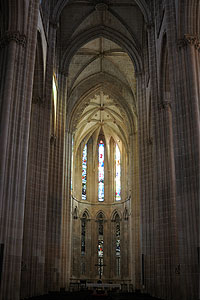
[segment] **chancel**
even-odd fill
[[[146,296],[169,300],[199,300],[199,198],[200,116],[199,111],[200,87],[200,0],[194,0],[14,0],[0,0],[0,209],[0,300],[21,300],[53,293],[64,293],[73,299],[73,293],[80,295],[80,299],[87,299],[77,293],[92,291],[99,288],[111,293],[127,293],[126,299]]]

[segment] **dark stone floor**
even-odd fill
[[[77,299],[84,300],[103,300],[101,299],[110,300],[158,300],[158,298],[155,298],[150,296],[146,294],[136,293],[113,293],[111,292],[105,295],[93,295],[90,291],[86,291],[75,292],[71,293],[67,292],[54,293],[50,293],[47,295],[30,298],[28,299],[33,300],[73,300]]]

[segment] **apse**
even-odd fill
[[[130,167],[130,135],[137,132],[137,114],[135,70],[131,59],[125,50],[115,42],[104,37],[100,36],[82,45],[74,54],[69,65],[68,82],[68,97],[67,112],[73,141],[72,154],[72,182],[71,186],[72,212],[74,216],[78,212],[78,216],[72,220],[72,277],[74,281],[83,280],[101,279],[106,282],[113,280],[128,279],[130,275],[127,258],[131,255],[125,249],[125,239],[120,237],[120,228],[124,231],[129,222],[128,217],[123,219],[118,216],[128,215],[124,211],[130,211],[131,204],[130,199],[131,183],[127,180]],[[89,258],[89,252],[94,259],[88,271],[85,267]],[[87,220],[83,217],[85,208],[89,211],[90,216]],[[108,239],[113,241],[113,250],[109,249]],[[107,261],[113,261],[115,271],[111,271],[112,267]],[[113,219],[114,210],[117,217]],[[112,226],[107,224],[114,222]]]

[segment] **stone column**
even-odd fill
[[[139,160],[138,137],[137,133],[130,135],[129,141],[130,141],[129,165],[129,174],[130,180],[129,184],[132,184],[128,188],[128,193],[129,193],[128,197],[130,197],[130,208],[131,212],[130,221],[130,226],[129,230],[130,234],[130,246],[131,250],[130,257],[131,264],[130,273],[132,280],[133,285],[135,289],[140,289],[141,264],[140,257],[140,210],[141,206],[140,206],[139,183]]]
[[[199,100],[200,97],[199,84],[200,43],[197,31],[193,32],[193,26],[195,18],[199,14],[195,10],[191,10],[193,2],[195,9],[195,2],[185,1],[185,4],[179,12],[178,18],[182,21],[177,29],[179,34],[178,39],[175,29],[177,16],[172,1],[167,2],[167,20],[170,25],[167,30],[169,49],[169,63],[173,81],[172,90],[173,108],[174,112],[173,117],[174,147],[176,181],[176,202],[177,216],[178,236],[179,260],[176,268],[176,272],[180,279],[179,295],[182,299],[197,299],[199,287],[198,261],[199,217],[199,155],[200,151]],[[189,11],[193,11],[194,15],[189,13]],[[186,30],[184,35],[183,27]]]
[[[141,212],[137,211],[136,218],[140,217],[141,231],[141,241],[140,239],[141,247],[141,254],[137,268],[141,267],[137,276],[141,276],[139,281],[137,277],[137,288],[149,290],[147,292],[153,292],[147,288],[154,286],[155,266],[154,261],[155,244],[153,245],[155,230],[154,217],[155,211],[153,197],[153,182],[156,172],[153,173],[152,154],[152,143],[149,134],[149,126],[151,126],[147,118],[147,100],[146,91],[149,83],[146,80],[145,73],[140,72],[136,74],[137,80],[138,117],[138,134],[139,176],[139,191],[132,192],[132,219],[136,215],[133,211],[133,206],[136,210],[139,204],[141,208]],[[154,38],[151,45],[148,46],[151,48],[150,56],[151,64],[150,66],[151,80],[152,98],[154,102],[153,106],[156,106],[157,96],[155,92],[156,90],[156,75],[155,68],[156,64],[155,59],[155,49]],[[139,192],[140,204],[136,202],[136,205],[134,205],[135,197]],[[150,40],[153,35],[153,28],[150,36],[149,39]],[[134,138],[134,143],[137,144],[137,142]],[[142,266],[142,256],[144,264]],[[133,170],[137,173],[138,169]],[[139,219],[136,225],[138,226]],[[146,70],[147,74],[148,70]]]
[[[145,277],[147,277],[147,283],[145,287],[151,293],[163,298],[172,298],[173,291],[177,289],[177,280],[175,270],[177,263],[177,239],[175,193],[175,184],[174,151],[172,124],[172,114],[169,102],[162,98],[162,95],[158,96],[157,61],[155,47],[154,27],[151,25],[148,29],[149,42],[150,64],[151,80],[152,115],[152,127],[153,142],[148,145],[153,151],[148,161],[153,163],[153,174],[149,168],[149,175],[153,177],[153,182],[149,176],[149,183],[153,185],[153,190],[149,185],[150,192],[152,189],[152,196],[150,196],[150,201],[146,203],[146,209],[148,216],[147,251],[147,255],[144,260],[145,264]],[[162,75],[164,79],[164,69]],[[154,272],[151,271],[155,267]],[[154,288],[155,284],[156,290]]]
[[[61,261],[62,245],[63,213],[64,189],[64,174],[65,144],[66,106],[65,92],[64,88],[66,79],[62,74],[57,74],[58,92],[57,100],[56,123],[50,141],[51,145],[49,162],[48,191],[47,223],[46,236],[46,276],[45,280],[46,284],[46,291],[59,290],[61,282]],[[49,34],[48,38],[49,42],[49,49],[47,61],[48,75],[48,82],[50,91],[52,91],[52,87],[53,71],[56,69],[55,52],[56,35],[57,25],[50,21],[49,30]],[[52,93],[49,92],[49,98],[51,99]]]
[[[3,251],[3,265],[1,279],[0,298],[10,300],[20,299],[20,285],[23,229],[25,195],[28,145],[33,79],[37,30],[38,8],[38,1],[29,1],[27,7],[27,11],[23,8],[29,21],[26,28],[14,31],[6,31],[0,41],[0,67],[1,71],[0,80],[1,109],[0,124],[0,152],[1,154],[0,167],[0,241]],[[17,11],[22,18],[22,10]],[[11,26],[13,20],[9,20]],[[28,20],[24,20],[24,25]]]
[[[46,215],[47,205],[48,183],[48,175],[49,157],[50,143],[51,99],[45,99],[43,94],[41,99],[39,97],[37,102],[33,98],[31,116],[31,124],[29,142],[28,167],[27,172],[27,179],[26,196],[24,220],[23,248],[22,263],[21,290],[21,298],[29,297],[45,293],[44,286],[45,255],[46,237]],[[41,78],[37,78],[34,80],[41,80],[45,77],[41,76]]]
[[[72,210],[71,187],[71,177],[72,171],[71,173],[72,165],[72,133],[69,131],[65,130],[65,136],[64,134],[63,139],[63,144],[64,150],[63,148],[64,154],[63,163],[62,194],[63,192],[62,201],[62,225],[61,229],[62,235],[61,264],[60,269],[61,267],[61,276],[60,283],[61,287],[68,289],[71,273],[71,239],[72,217]],[[66,114],[67,92],[67,79],[64,74],[60,75],[60,90],[62,102],[62,107],[63,121],[62,125],[64,129],[65,129],[66,119]]]

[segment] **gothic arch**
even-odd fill
[[[111,217],[111,221],[115,221],[116,216],[119,216],[120,220],[121,220],[122,217],[120,212],[118,212],[120,211],[116,209],[112,212]]]
[[[91,219],[90,218],[90,214],[88,209],[84,209],[82,213],[81,214],[81,218],[84,218],[84,214],[85,215],[87,220]]]
[[[128,91],[129,93],[129,94],[133,94],[130,88],[127,84],[123,82],[118,78],[117,78],[112,75],[108,73],[104,72],[103,77],[105,78],[104,81],[105,83],[106,81],[110,83],[112,82],[112,86],[115,80],[116,84],[116,86],[120,87],[120,90],[124,89]],[[100,72],[97,73],[93,74],[88,77],[84,79],[79,83],[75,86],[69,95],[69,100],[71,97],[72,94],[73,96],[73,93],[76,89],[77,90],[80,86],[82,90],[81,84],[82,85],[86,85],[87,82],[95,82],[96,78],[97,80],[99,76],[101,80],[102,79],[102,73]],[[91,90],[90,89],[90,86],[89,88],[87,84],[87,89]],[[135,98],[134,95],[132,95],[133,97],[134,98]],[[72,96],[72,98],[74,97]],[[118,89],[119,91],[119,88]]]
[[[53,9],[52,15],[52,19],[53,19],[55,23],[57,23],[59,19],[61,13],[64,8],[64,7],[68,5],[70,1],[68,0],[59,0],[56,4]],[[150,11],[148,6],[145,1],[146,0],[135,0],[135,1],[140,9],[144,17],[146,23],[150,23],[151,21],[151,11]]]
[[[92,96],[100,91],[104,91],[106,95],[108,95],[117,102],[119,102],[119,106],[121,106],[124,112],[124,118],[128,120],[127,121],[123,123],[123,127],[119,127],[121,126],[120,122],[118,125],[118,129],[116,132],[113,128],[113,136],[118,136],[122,140],[126,150],[128,150],[129,140],[129,134],[135,130],[137,125],[136,124],[136,118],[134,121],[135,116],[129,111],[125,105],[125,100],[120,95],[116,95],[116,93],[112,93],[112,89],[107,87],[105,88],[101,88],[103,87],[99,86],[94,90],[92,90],[92,92],[84,98],[79,99],[79,105],[78,103],[67,119],[69,121],[68,125],[70,129],[70,131],[74,132],[77,123],[76,119],[80,117],[80,112],[84,111],[84,107],[88,105],[88,99],[92,98]],[[91,131],[91,128],[89,128],[87,134],[86,133],[84,137],[85,139],[85,144],[98,128],[94,125]],[[80,144],[83,139],[82,134],[81,136],[80,134],[78,139],[74,145],[74,152],[75,156],[77,151]],[[120,103],[123,99],[124,103]],[[117,120],[116,123],[117,125]]]
[[[95,219],[98,220],[100,219],[105,220],[107,219],[105,212],[103,210],[99,210],[96,214],[96,215]]]
[[[61,62],[62,70],[60,70],[64,73],[68,73],[69,66],[71,59],[78,50],[80,47],[94,39],[102,36],[103,37],[114,42],[126,50],[127,53],[131,59],[135,68],[136,73],[137,72],[141,72],[143,69],[142,59],[140,55],[140,50],[136,44],[136,42],[132,41],[123,35],[119,32],[113,29],[103,25],[100,25],[88,30],[83,33],[79,34],[71,41],[70,46],[66,49]]]
[[[77,110],[79,105],[83,106],[86,105],[89,98],[100,90],[102,90],[109,95],[119,102],[119,103],[123,108],[127,115],[128,119],[128,124],[130,124],[129,130],[130,134],[137,131],[137,121],[136,123],[137,115],[137,111],[135,111],[135,115],[130,111],[122,94],[122,89],[126,89],[126,87],[121,81],[106,73],[102,76],[101,72],[91,76],[84,82],[83,88],[81,83],[77,88],[81,87],[80,88],[80,96],[76,89],[75,95],[71,94],[71,97],[75,103],[71,104],[70,101],[70,97],[69,100],[70,105],[68,111],[69,112],[67,120],[67,127],[71,131],[73,131],[74,122],[77,115]],[[88,93],[87,83],[91,85]],[[94,84],[99,81],[101,84]],[[113,85],[114,80],[117,84]]]

